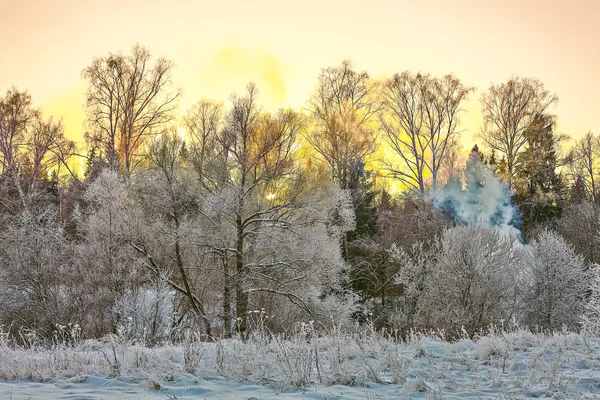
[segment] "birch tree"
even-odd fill
[[[165,131],[166,124],[171,120],[179,93],[171,89],[171,74],[175,64],[161,57],[152,63],[150,51],[139,45],[134,45],[129,56],[118,53],[94,59],[91,65],[83,69],[83,76],[89,85],[86,100],[86,108],[89,130],[86,136],[88,141],[102,150],[104,156],[110,165],[128,177],[144,155],[144,148],[149,137]]]
[[[433,191],[437,189],[439,174],[448,157],[452,155],[453,146],[458,139],[460,133],[458,128],[461,103],[465,100],[474,89],[463,85],[460,80],[452,75],[447,75],[442,78],[436,78],[426,74],[413,74],[408,71],[395,75],[386,81],[383,93],[383,110],[380,114],[381,126],[392,148],[401,161],[399,166],[388,162],[387,167],[392,176],[411,189],[416,190],[423,196],[426,192],[426,184],[430,175]]]
[[[577,141],[572,149],[569,157],[570,161],[569,166],[569,171],[573,181],[580,180],[584,185],[586,194],[590,202],[595,205],[598,204],[600,194],[598,185],[598,181],[600,174],[600,138],[588,132],[583,138]]]
[[[344,61],[340,67],[332,67],[323,69],[320,74],[316,90],[309,101],[309,105],[314,125],[311,130],[307,132],[307,140],[328,166],[333,180],[343,189],[350,189],[352,171],[370,155],[376,150],[376,132],[374,124],[379,107],[375,91],[375,86],[366,72],[356,72],[349,61]]]
[[[42,199],[49,184],[48,179],[50,172],[62,166],[69,168],[68,160],[75,152],[75,144],[64,137],[64,129],[62,121],[50,117],[45,120],[42,118],[41,111],[33,107],[31,97],[28,92],[14,89],[9,90],[4,98],[0,98],[0,165],[2,169],[1,174],[17,194],[19,207],[11,206],[9,201],[3,202],[13,214],[22,210],[28,210]]]

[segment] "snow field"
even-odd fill
[[[406,399],[417,398],[440,399],[513,399],[528,398],[591,399],[600,398],[600,338],[572,333],[535,334],[528,331],[501,332],[491,329],[486,335],[449,342],[443,341],[443,334],[413,334],[401,343],[377,332],[333,332],[324,336],[295,335],[287,338],[259,333],[246,340],[231,339],[206,342],[188,334],[180,344],[166,343],[156,347],[149,347],[113,336],[101,341],[85,341],[55,344],[50,348],[38,346],[22,347],[14,346],[4,338],[0,350],[0,398],[21,399],[106,399],[151,397],[158,398],[255,399],[277,398],[286,399]]]

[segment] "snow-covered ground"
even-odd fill
[[[233,339],[208,343],[189,338],[179,345],[169,344],[150,348],[114,337],[101,341],[82,341],[73,345],[61,344],[50,350],[39,347],[15,349],[5,342],[0,349],[0,399],[137,399],[141,398],[248,399],[400,399],[422,398],[435,399],[507,399],[552,397],[558,399],[600,399],[600,339],[571,333],[535,334],[520,330],[512,333],[491,332],[474,340],[466,339],[449,343],[434,335],[414,335],[404,342],[398,343],[375,333],[335,333],[322,337],[305,338],[302,334],[289,339],[259,336],[245,342]]]

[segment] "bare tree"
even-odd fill
[[[26,92],[21,92],[14,88],[6,93],[6,97],[0,100],[0,156],[3,176],[7,177],[18,194],[19,200],[23,209],[28,210],[37,197],[43,194],[43,190],[39,190],[48,179],[49,172],[63,165],[68,166],[67,160],[75,153],[75,144],[64,137],[64,128],[61,121],[56,121],[51,117],[44,121],[39,110],[32,107],[30,95]]]
[[[43,180],[47,178],[49,171],[62,165],[68,166],[68,160],[75,152],[75,143],[64,137],[64,128],[61,120],[56,121],[51,117],[45,121],[39,119],[35,122],[33,128],[27,138],[22,162],[28,167],[27,176],[31,177],[30,181],[30,185],[34,185],[36,181]],[[33,186],[29,186],[29,193],[33,192]]]
[[[146,221],[138,226],[132,234],[130,243],[142,258],[142,265],[158,279],[163,281],[186,300],[187,306],[202,324],[207,335],[212,336],[211,326],[201,288],[201,277],[207,280],[214,280],[206,276],[204,263],[205,255],[192,244],[197,233],[192,227],[198,225],[198,191],[194,189],[195,182],[183,168],[181,157],[184,149],[184,142],[175,134],[164,135],[150,146],[150,158],[153,164],[152,168],[141,173],[135,181],[139,209],[144,213]]]
[[[341,66],[323,69],[321,73],[316,91],[309,101],[309,107],[314,120],[314,127],[307,136],[307,140],[329,167],[334,181],[343,189],[350,189],[350,181],[353,167],[364,161],[367,156],[373,153],[376,147],[376,142],[374,122],[379,107],[375,94],[375,88],[367,73],[354,71],[349,61],[344,61]]]
[[[236,315],[244,319],[248,310],[248,283],[249,279],[248,240],[258,229],[267,225],[281,225],[280,218],[283,214],[279,212],[287,208],[292,199],[281,196],[273,202],[265,203],[255,196],[265,192],[267,188],[288,175],[294,170],[293,145],[298,134],[303,127],[303,122],[300,116],[290,111],[280,113],[276,119],[262,115],[257,102],[257,90],[254,84],[249,84],[245,96],[232,96],[230,110],[226,117],[225,126],[219,138],[219,142],[227,150],[229,170],[228,174],[230,186],[236,194],[235,206],[231,214],[235,228],[235,271]],[[245,318],[240,327],[243,331],[246,327]]]
[[[558,97],[545,89],[542,83],[536,79],[515,77],[505,83],[498,85],[492,84],[487,91],[481,96],[482,109],[484,117],[484,129],[481,137],[490,148],[497,151],[505,158],[508,178],[511,185],[519,169],[519,162],[518,155],[527,143],[526,131],[539,115],[547,114],[550,107],[558,102]]]
[[[579,178],[584,184],[586,193],[592,204],[597,205],[599,200],[598,197],[600,195],[597,180],[600,173],[600,138],[588,132],[581,140],[577,141],[569,156],[569,167],[571,176],[574,182]]]
[[[16,172],[17,164],[17,159],[22,149],[26,144],[26,138],[27,132],[36,120],[40,119],[40,112],[32,107],[31,95],[27,92],[21,92],[14,87],[8,90],[4,98],[0,99],[0,153],[2,165],[2,175],[11,175]]]
[[[442,78],[435,78],[428,75],[404,72],[395,75],[386,82],[383,96],[384,104],[383,111],[380,115],[381,125],[394,151],[400,158],[403,164],[400,168],[388,163],[388,168],[392,176],[423,195],[426,191],[426,178],[431,175],[433,191],[437,189],[438,175],[447,158],[452,152],[452,148],[459,134],[458,128],[460,105],[474,89],[464,86],[454,75],[447,75]]]
[[[196,171],[199,181],[204,185],[214,189],[219,185],[224,183],[226,172],[226,156],[225,151],[226,147],[219,143],[218,138],[223,125],[224,112],[222,104],[209,100],[201,100],[192,106],[187,112],[183,119],[182,124],[186,131],[190,146],[188,158],[191,164]]]
[[[125,175],[129,176],[139,160],[141,151],[148,136],[163,133],[165,124],[171,120],[176,100],[179,96],[179,92],[170,92],[173,63],[161,57],[152,65],[150,51],[139,45],[135,45],[130,55],[110,54],[106,57],[94,59],[91,65],[83,70],[83,76],[89,82],[86,103],[90,131],[87,135],[88,140],[100,147],[111,166],[120,168]]]

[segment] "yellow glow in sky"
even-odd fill
[[[14,85],[28,90],[45,114],[63,118],[69,138],[81,138],[83,133],[85,83],[80,72],[96,57],[119,51],[127,52],[135,42],[148,47],[154,56],[163,56],[177,64],[173,76],[175,86],[183,89],[182,111],[203,96],[226,102],[233,91],[241,93],[249,80],[257,83],[262,104],[270,111],[280,107],[302,107],[315,88],[320,68],[339,65],[345,59],[353,60],[356,69],[369,71],[374,77],[387,76],[404,70],[428,72],[438,76],[452,72],[468,85],[477,87],[462,119],[466,138],[479,131],[481,122],[478,98],[491,82],[500,83],[515,75],[537,78],[561,99],[555,111],[559,118],[559,131],[578,138],[590,130],[600,134],[600,25],[596,20],[600,12],[600,2],[589,0],[518,0],[408,1],[378,0],[368,1],[309,0],[291,3],[273,0],[207,2],[184,0],[163,1],[151,0],[26,0],[16,1],[0,0],[0,93]]]

